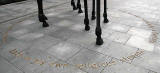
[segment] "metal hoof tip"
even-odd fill
[[[94,16],[92,16],[91,19],[94,20],[97,18]]]
[[[108,19],[104,19],[104,23],[108,23],[110,21]]]
[[[77,12],[79,13],[83,13],[83,11],[81,9]]]
[[[73,10],[77,10],[78,8],[77,7],[73,7]]]
[[[49,27],[49,24],[47,22],[43,22],[43,27]]]
[[[103,39],[101,38],[97,38],[96,43],[96,45],[102,45],[103,43]]]
[[[88,31],[90,30],[90,26],[85,26],[85,30]]]

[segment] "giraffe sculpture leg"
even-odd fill
[[[94,20],[96,19],[95,12],[95,0],[93,0],[92,5],[92,14],[91,19]]]
[[[84,25],[85,23],[85,29],[86,31],[90,30],[89,22],[88,13],[88,7],[87,3],[88,5],[87,0],[84,0],[84,4],[85,14]]]
[[[108,1],[104,0],[104,11],[103,15],[104,19],[104,23],[108,23],[109,21],[107,17],[107,2]]]
[[[95,32],[97,37],[96,42],[97,45],[102,45],[103,44],[103,40],[101,36],[102,32],[100,24],[100,14],[101,10],[100,12],[101,6],[100,7],[101,0],[97,0],[97,20],[96,25],[97,23]]]
[[[77,8],[79,9],[78,13],[83,13],[82,9],[81,8],[81,4],[80,0],[78,0],[77,3]]]
[[[39,21],[44,23],[43,24],[42,26],[44,27],[48,27],[50,25],[46,22],[47,18],[44,13],[43,10],[43,4],[42,0],[37,0],[38,8],[38,13]]]
[[[73,10],[77,10],[77,8],[75,4],[75,1],[73,0],[71,0],[71,5],[73,8]]]

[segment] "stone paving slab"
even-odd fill
[[[102,66],[100,66],[102,63],[109,62],[111,61],[111,58],[102,54],[92,51],[84,49],[85,50],[82,50],[76,55],[68,61],[70,64],[74,64],[74,65],[78,64],[82,64],[85,66],[80,66],[81,69],[87,71],[89,73],[99,73],[105,68]],[[95,67],[89,66],[91,65],[93,64],[97,65]],[[98,64],[99,66],[97,66]]]
[[[78,46],[74,44],[66,42],[62,42],[58,44],[54,46],[53,46],[47,50],[47,52],[59,58],[60,59],[64,60],[65,61],[69,59],[79,52],[82,48],[82,47],[78,45]],[[66,49],[61,49],[64,48]]]
[[[100,46],[95,45],[96,40],[95,31],[96,21],[90,21],[91,30],[87,32],[84,30],[84,26],[83,22],[84,18],[84,13],[78,15],[77,11],[72,11],[69,0],[44,0],[45,12],[48,18],[47,22],[51,25],[47,28],[42,28],[42,24],[38,20],[36,12],[36,0],[32,1],[28,1],[1,6],[0,11],[0,16],[3,23],[0,26],[0,37],[2,42],[6,36],[7,40],[0,45],[0,62],[2,56],[2,64],[4,61],[7,69],[8,67],[8,61],[14,69],[10,71],[14,73],[20,72],[27,73],[52,73],[50,72],[59,73],[159,73],[159,60],[158,62],[160,52],[159,45],[159,34],[157,34],[157,42],[153,43],[149,41],[152,37],[153,31],[159,32],[159,21],[158,4],[156,7],[155,4],[160,1],[155,0],[151,3],[145,0],[140,1],[136,1],[126,0],[122,2],[121,0],[109,0],[108,7],[108,17],[110,21],[107,25],[103,23],[103,17],[101,17],[102,31],[103,31],[102,36],[104,40],[104,45]],[[89,17],[91,17],[92,5],[91,0],[89,0]],[[141,55],[137,54],[140,49],[144,52]],[[65,67],[56,68],[63,64],[68,65]],[[17,17],[17,19],[6,21],[7,19]],[[4,68],[4,73],[7,72]],[[83,8],[83,1],[82,3],[82,10]],[[20,15],[24,15],[19,18]],[[140,55],[137,58],[136,55]],[[88,63],[92,63],[88,65]],[[102,11],[103,14],[103,8]]]
[[[47,68],[49,67],[49,63],[52,62],[58,61],[57,60],[57,59],[51,55],[41,50],[37,49],[30,49],[26,51],[24,51],[22,56],[18,56],[17,59],[13,60],[12,60],[11,64],[12,63],[18,67],[18,68],[27,73],[37,73],[41,72]]]
[[[134,60],[133,63],[134,64],[138,66],[145,67],[143,68],[149,69],[155,71],[159,73],[160,72],[159,67],[160,69],[160,65],[159,62],[160,64],[159,59],[160,59],[159,55],[158,55],[154,53],[151,53],[150,51],[145,53],[143,53],[145,54],[140,57]]]
[[[76,66],[66,63],[62,61],[58,61],[56,62],[52,62],[58,64],[56,68],[56,65],[52,65],[44,70],[44,71],[41,72],[44,73],[53,73],[51,72],[58,73],[56,72],[61,73],[88,73],[78,68],[78,66]],[[60,67],[59,64],[62,64]],[[66,65],[63,65],[64,64]]]
[[[22,51],[26,49],[28,49],[31,44],[32,43],[28,43],[23,41],[16,40],[12,42],[11,42],[5,46],[1,48],[3,48],[0,52],[1,56],[5,58],[10,61],[14,60],[15,58],[16,60],[16,56],[12,55],[11,52],[11,51],[16,49]],[[16,53],[16,52],[15,51],[15,53]]]
[[[2,66],[4,67],[0,67],[0,71],[3,73],[24,73],[13,66],[13,65],[9,63],[1,57],[0,60],[0,66]]]
[[[135,66],[130,64],[124,63],[121,62],[121,61],[114,59],[111,60],[115,62],[114,63],[108,67],[107,67],[101,72],[104,73],[151,73],[149,70],[141,68],[142,67]]]

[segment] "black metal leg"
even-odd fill
[[[77,10],[77,8],[75,4],[75,1],[73,0],[71,0],[71,5],[73,8],[73,10]]]
[[[101,4],[100,6],[101,0],[97,0],[97,23],[95,32],[97,37],[96,42],[97,45],[102,45],[103,43],[103,39],[101,37],[102,32],[100,22],[100,14],[101,10],[100,12],[101,8]]]
[[[50,25],[46,22],[47,18],[44,14],[43,9],[43,4],[42,0],[37,0],[38,8],[38,13],[39,21],[42,22],[43,22],[43,27],[48,27]]]
[[[77,8],[79,9],[78,13],[83,13],[82,9],[81,8],[81,4],[80,0],[78,0],[77,3]]]
[[[90,30],[89,22],[88,13],[88,7],[87,3],[88,5],[87,0],[84,0],[84,4],[85,14],[84,25],[85,23],[85,29],[86,31]]]
[[[37,0],[38,8],[38,13],[39,21],[42,22],[45,20],[47,20],[47,18],[44,14],[43,9],[43,5],[42,0]]]
[[[93,0],[92,5],[92,15],[91,19],[94,20],[96,19],[95,12],[95,0]]]
[[[104,14],[103,15],[104,19],[104,23],[108,23],[109,21],[107,17],[107,2],[108,1],[104,0]]]

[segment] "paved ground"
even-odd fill
[[[72,8],[70,6],[70,0],[44,0],[45,11],[46,15],[49,19],[47,22],[51,25],[47,28],[42,28],[41,24],[37,18],[37,9],[36,2],[31,0],[23,2],[5,5],[0,7],[0,62],[0,73],[160,73],[160,33],[160,12],[159,5],[160,1],[156,0],[121,0],[108,0],[108,13],[110,22],[107,24],[102,23],[103,37],[105,43],[101,46],[95,46],[95,39],[96,37],[94,33],[95,25],[95,21],[90,21],[91,30],[87,32],[84,29],[83,21],[84,17],[84,14],[78,14],[77,11],[72,11]],[[89,16],[90,18],[92,8],[91,7],[92,0],[89,0]]]

